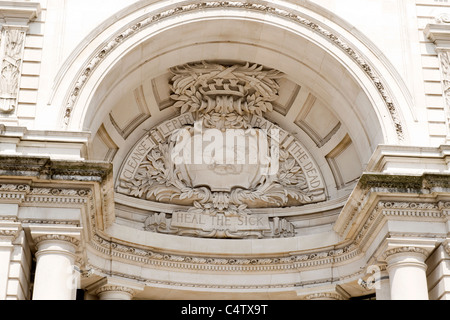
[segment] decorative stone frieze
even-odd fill
[[[103,238],[98,235],[94,235],[92,244],[96,250],[104,254],[112,256],[121,260],[135,261],[137,263],[163,268],[174,269],[216,271],[222,272],[233,271],[247,272],[279,270],[300,270],[328,266],[350,260],[358,256],[361,252],[352,244],[347,246],[326,251],[319,251],[306,254],[293,254],[289,256],[261,257],[255,256],[251,258],[226,258],[210,257],[190,255],[180,255],[168,253],[160,253],[153,250],[139,248],[126,244],[116,242]]]
[[[388,174],[363,174],[360,179],[354,193],[349,199],[341,215],[336,224],[335,229],[342,235],[350,231],[352,224],[358,213],[365,208],[364,213],[364,222],[360,225],[358,230],[353,229],[351,233],[356,235],[357,243],[360,243],[369,228],[378,226],[383,219],[392,218],[401,218],[441,220],[447,219],[447,212],[444,206],[447,201],[441,200],[436,196],[439,194],[446,194],[450,189],[450,182],[449,175],[445,174],[427,174],[411,176]],[[424,200],[420,202],[410,197],[411,201],[405,201],[404,199],[413,194],[421,195]],[[397,201],[398,197],[403,200]],[[360,213],[358,219],[362,218]],[[390,200],[380,200],[382,199],[392,199]]]
[[[80,242],[80,241],[72,236],[70,236],[62,234],[48,234],[40,236],[34,238],[34,241],[35,245],[39,247],[40,243],[44,241],[62,241],[67,242],[77,247],[79,246]]]
[[[105,285],[96,291],[96,293],[99,297],[100,300],[131,300],[132,298],[135,294],[135,290],[129,288],[124,286],[110,285]]]
[[[89,285],[86,289],[88,293],[95,295],[101,300],[130,300],[137,294],[144,289],[144,285],[142,283],[123,278],[124,277],[104,277],[99,280]]]

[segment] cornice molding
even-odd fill
[[[110,173],[112,175],[112,164],[104,162],[84,161],[55,160],[45,157],[34,157],[10,155],[0,155],[0,176],[31,177],[38,178],[42,180],[77,181],[100,182],[104,181]]]
[[[172,280],[159,280],[147,278],[133,274],[128,274],[121,272],[107,270],[91,265],[86,265],[87,268],[91,274],[96,274],[97,276],[110,277],[114,277],[130,281],[134,281],[142,285],[157,286],[170,286],[184,288],[191,288],[234,290],[274,289],[288,289],[297,290],[302,287],[309,288],[312,286],[328,286],[332,283],[344,282],[348,280],[356,280],[362,276],[365,272],[361,271],[352,274],[331,279],[326,278],[313,281],[308,281],[284,283],[273,283],[260,285],[256,284],[216,284],[198,283],[180,282]],[[91,286],[96,288],[99,286],[95,284]]]
[[[0,19],[4,19],[7,23],[20,22],[26,24],[33,20],[37,18],[41,11],[40,3],[36,2],[24,1],[0,1]]]
[[[292,270],[308,269],[340,263],[350,260],[358,256],[361,252],[352,244],[340,248],[324,251],[313,252],[306,254],[293,254],[287,257],[283,254],[279,256],[267,257],[231,258],[223,258],[177,254],[161,253],[151,250],[139,248],[134,246],[113,241],[107,239],[95,234],[90,244],[93,249],[107,256],[127,261],[131,261],[160,268],[187,270],[226,272],[263,272],[267,271]]]
[[[448,22],[440,22],[442,23],[437,23],[429,24],[425,27],[424,32],[425,36],[429,39],[436,44],[438,50],[441,49],[450,49],[450,26]]]

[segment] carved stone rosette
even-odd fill
[[[273,111],[272,102],[278,98],[280,72],[251,63],[230,65],[202,62],[171,68],[173,75],[170,85],[174,102],[173,107],[179,110],[180,115],[156,127],[140,140],[124,162],[119,174],[117,191],[128,196],[154,201],[187,206],[188,210],[176,212],[167,217],[164,213],[151,215],[145,223],[145,229],[164,233],[205,237],[234,238],[294,236],[294,227],[285,219],[272,219],[252,214],[257,208],[293,206],[325,201],[325,188],[319,170],[305,148],[287,132],[264,118],[264,114]],[[206,151],[213,143],[216,148],[210,154]]]

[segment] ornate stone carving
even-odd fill
[[[329,292],[325,293],[316,293],[308,295],[303,299],[307,300],[347,300],[339,294],[332,292]]]
[[[98,295],[105,292],[109,292],[113,291],[118,292],[123,292],[129,294],[130,296],[134,296],[135,292],[136,291],[132,289],[124,286],[114,285],[105,285],[101,287],[95,292]]]
[[[180,109],[181,115],[160,125],[141,140],[125,161],[119,175],[119,193],[148,200],[191,206],[186,212],[174,212],[176,218],[169,221],[159,218],[146,224],[147,229],[168,233],[209,237],[239,238],[273,236],[292,233],[291,225],[281,222],[285,229],[280,233],[274,231],[279,229],[278,225],[271,226],[267,218],[258,218],[253,226],[246,221],[252,220],[249,208],[308,204],[325,200],[325,191],[319,169],[303,147],[286,132],[263,118],[262,114],[273,110],[271,102],[278,98],[278,71],[265,69],[261,66],[248,64],[228,66],[204,62],[173,68],[171,87],[175,107]],[[212,146],[214,150],[208,154],[207,149]]]
[[[45,241],[63,241],[68,242],[72,244],[77,247],[79,246],[80,242],[80,241],[73,237],[65,235],[55,234],[47,234],[45,235],[39,236],[34,239],[34,243],[38,246],[40,242]]]
[[[450,15],[446,13],[443,13],[435,17],[435,22],[438,23],[442,23],[446,24],[450,23]]]
[[[79,77],[73,86],[70,94],[66,102],[64,120],[65,126],[69,123],[74,106],[80,93],[93,71],[101,62],[109,54],[121,43],[131,36],[151,25],[163,19],[169,18],[175,15],[192,12],[192,11],[219,8],[238,8],[248,10],[252,10],[281,17],[299,24],[322,36],[329,41],[345,52],[350,58],[356,62],[367,75],[379,92],[387,107],[395,127],[398,138],[401,141],[405,140],[402,123],[393,99],[383,83],[382,79],[377,74],[373,67],[365,59],[363,55],[349,45],[341,36],[330,31],[325,27],[318,24],[297,14],[277,7],[264,4],[236,1],[210,1],[208,2],[203,2],[188,4],[172,8],[149,16],[136,23],[127,26],[123,29],[119,31],[103,46],[99,48],[97,52],[86,64],[80,72]]]
[[[11,114],[17,109],[17,100],[18,94],[24,44],[27,27],[15,26],[3,26],[2,35],[2,44],[3,54],[0,73],[0,114]]]
[[[0,239],[7,240],[11,241],[12,242],[19,236],[21,231],[22,231],[22,227],[19,225],[12,225],[8,223],[9,224],[4,225],[0,224]]]

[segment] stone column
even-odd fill
[[[426,273],[427,265],[425,264],[425,260],[428,254],[426,250],[416,247],[400,247],[388,250],[384,253],[383,257],[387,263],[387,270],[389,274],[390,284],[391,289],[390,292],[392,300],[428,300],[428,291]]]
[[[76,287],[73,282],[75,275],[75,267],[76,251],[79,244],[79,233],[68,234],[56,233],[49,233],[42,235],[32,231],[32,235],[34,239],[37,248],[36,257],[36,268],[33,295],[33,300],[74,300],[76,297]]]

